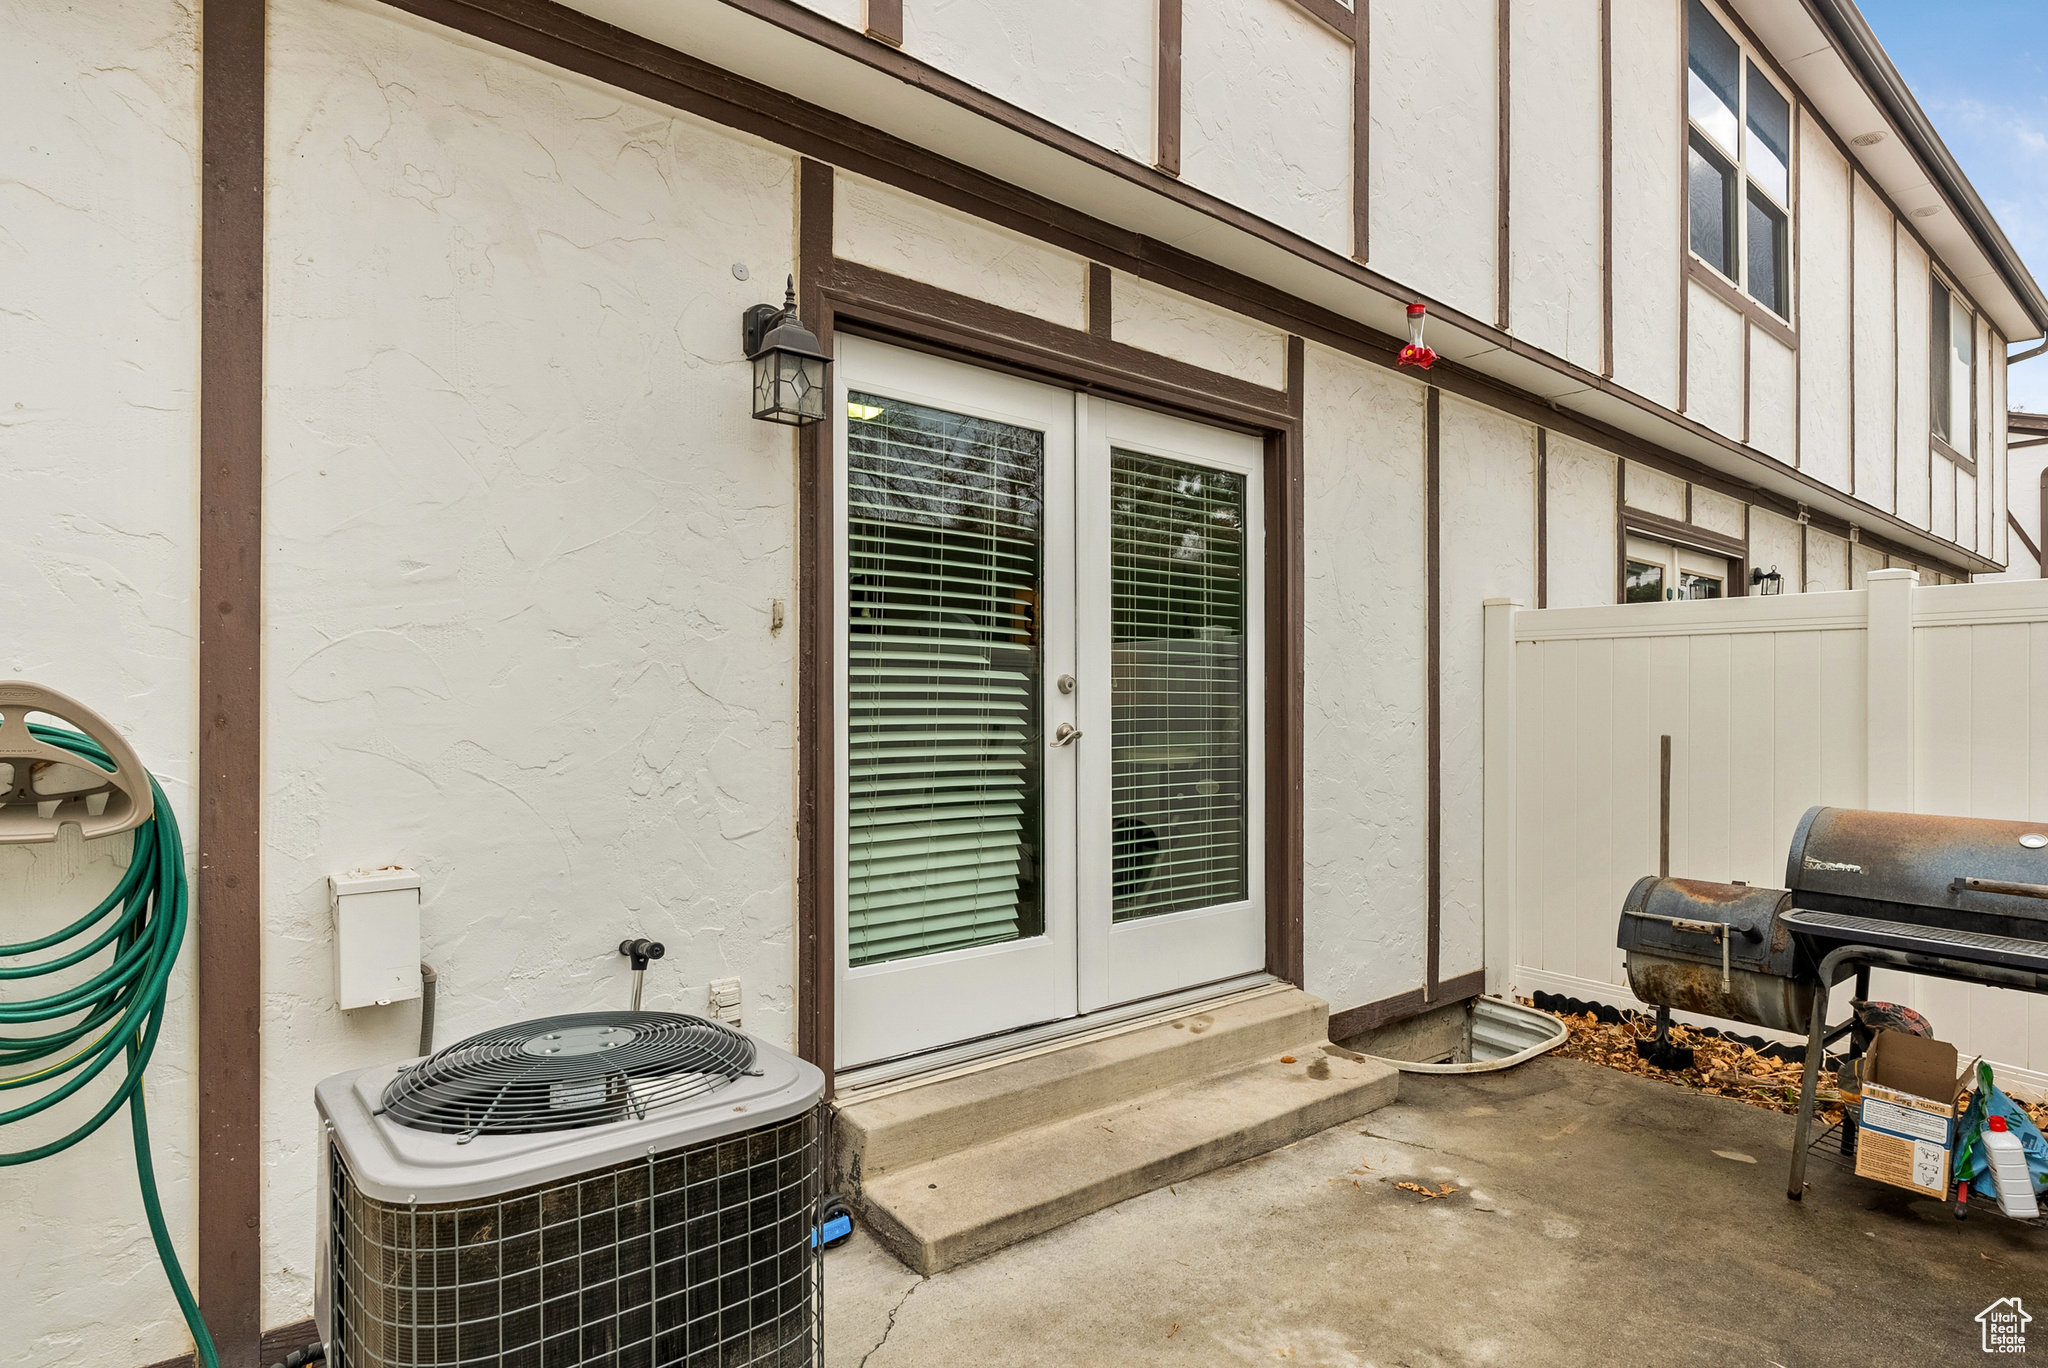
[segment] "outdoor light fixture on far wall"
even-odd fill
[[[767,421],[802,427],[824,418],[827,405],[826,372],[831,360],[816,336],[800,322],[791,276],[784,306],[754,305],[743,316],[743,350],[753,366],[753,417]]]
[[[1784,577],[1774,564],[1767,572],[1760,567],[1751,568],[1750,583],[1760,596],[1779,595],[1783,593]]]

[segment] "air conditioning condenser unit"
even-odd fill
[[[819,1253],[813,1234],[821,1191],[823,1075],[813,1066],[721,1023],[664,1012],[596,1012],[534,1021],[476,1035],[422,1060],[340,1074],[315,1088],[324,1141],[316,1320],[332,1368],[811,1368],[823,1361]]]

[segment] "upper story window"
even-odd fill
[[[1688,48],[1688,164],[1689,239],[1692,252],[1782,319],[1789,317],[1789,235],[1791,109],[1789,101],[1700,0],[1690,0]]]
[[[1931,415],[1934,435],[1967,460],[1975,460],[1974,347],[1974,314],[1937,276],[1931,283]]]

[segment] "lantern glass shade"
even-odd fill
[[[771,346],[754,357],[754,418],[791,425],[804,425],[821,420],[826,414],[827,396],[825,377],[827,362],[823,357]]]

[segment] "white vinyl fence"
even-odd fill
[[[2048,822],[2048,580],[1921,588],[1916,571],[1881,570],[1859,591],[1535,611],[1489,599],[1486,611],[1486,918],[1488,991],[1526,995],[1539,990],[1631,1007],[1616,932],[1622,898],[1635,879],[1658,871],[1659,737],[1672,736],[1671,872],[1676,876],[1784,887],[1787,850],[1797,820],[1813,804]],[[2048,1096],[2048,996],[1876,972],[1872,993],[1917,1007],[1967,1057],[1981,1053],[1996,1066],[2003,1086]],[[1851,984],[1837,988],[1838,1019]]]

